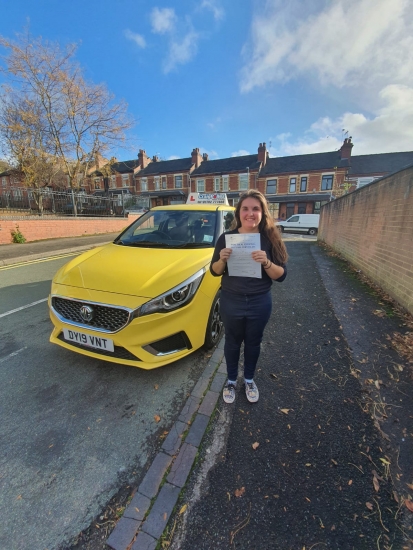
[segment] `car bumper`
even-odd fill
[[[173,362],[186,356],[204,345],[207,323],[213,300],[219,289],[220,279],[207,275],[190,303],[181,308],[169,313],[156,313],[136,318],[116,333],[109,333],[78,326],[72,323],[63,321],[50,306],[50,298],[49,303],[50,317],[54,327],[49,341],[79,354],[111,362],[138,367],[144,369],[154,369]],[[64,337],[64,329],[75,331],[97,338],[105,337],[112,340],[114,345],[113,352],[93,348],[86,345],[67,341]],[[99,302],[113,306],[113,294],[110,295],[111,300],[105,300],[104,293],[99,293]],[[81,292],[77,291],[72,298],[78,300],[82,300]],[[125,306],[125,296],[119,296],[120,305]],[[132,307],[137,308],[136,302]],[[85,302],[90,301],[90,297]]]

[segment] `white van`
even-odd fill
[[[277,225],[280,228],[281,232],[306,233],[310,235],[316,235],[318,231],[320,214],[296,214],[284,221],[279,221]]]

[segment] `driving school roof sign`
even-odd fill
[[[190,193],[187,200],[187,204],[216,204],[229,205],[226,193]]]

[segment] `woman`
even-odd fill
[[[287,252],[279,231],[275,226],[264,196],[261,192],[251,189],[241,196],[235,211],[236,229],[223,233],[218,239],[211,263],[210,272],[215,276],[222,276],[221,299],[221,314],[225,329],[225,344],[224,351],[227,367],[228,380],[223,390],[223,398],[226,403],[234,403],[241,343],[244,343],[244,377],[246,396],[249,402],[258,402],[259,392],[253,378],[260,351],[260,347],[265,327],[270,317],[272,308],[271,287],[273,280],[282,282],[286,276]],[[261,278],[229,276],[227,262],[233,250],[227,247],[225,235],[255,233],[260,233],[261,249],[251,253],[252,259],[261,264]]]

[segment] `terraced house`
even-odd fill
[[[271,158],[264,143],[260,143],[256,154],[211,160],[197,148],[193,149],[189,157],[162,161],[157,155],[150,158],[142,148],[136,159],[114,162],[107,171],[99,164],[87,179],[84,186],[89,192],[133,195],[140,205],[148,208],[159,205],[185,203],[190,192],[226,192],[231,205],[236,205],[240,193],[249,188],[257,188],[266,195],[274,218],[285,219],[296,213],[319,213],[322,205],[339,196],[413,163],[413,151],[365,155],[352,155],[353,144],[350,137],[344,139],[342,146],[337,151]],[[10,172],[4,172],[0,177],[0,196],[2,191],[12,193],[16,184],[12,182]],[[104,173],[111,174],[105,177]]]

